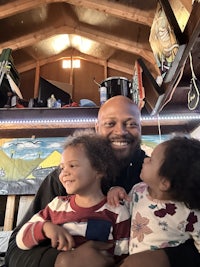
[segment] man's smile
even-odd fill
[[[112,141],[111,144],[115,146],[121,147],[125,147],[129,145],[129,142],[127,141]]]

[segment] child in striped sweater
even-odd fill
[[[128,254],[128,248],[130,225],[130,217],[129,212],[123,204],[116,207],[108,206],[107,199],[103,193],[106,186],[113,183],[113,179],[117,174],[117,168],[114,154],[108,140],[96,134],[84,134],[74,137],[68,137],[62,155],[59,178],[66,190],[66,196],[59,196],[55,198],[42,210],[36,214],[26,223],[22,226],[17,235],[17,244],[20,249],[28,250],[48,240],[54,248],[66,251],[75,248],[88,240],[107,241],[113,244],[112,253],[117,256],[124,256]]]

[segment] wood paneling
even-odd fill
[[[81,60],[81,69],[73,69],[73,101],[79,103],[80,99],[89,99],[93,101],[97,106],[100,104],[99,99],[99,89],[98,85],[94,82],[94,78],[97,83],[101,83],[106,77],[104,77],[104,66],[90,62],[85,60]],[[40,76],[48,80],[52,80],[66,83],[70,83],[70,69],[62,69],[62,60],[57,61],[52,63],[46,64],[40,67]],[[21,85],[20,89],[25,99],[33,98],[34,96],[35,69],[21,73]],[[121,72],[117,70],[109,69],[108,67],[108,77],[112,76],[125,77],[131,79],[132,77],[126,73]]]

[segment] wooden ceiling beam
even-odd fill
[[[72,57],[71,56],[73,52],[73,57],[78,57],[84,60],[103,66],[105,65],[105,60],[100,59],[95,57],[84,54],[79,51],[72,48],[70,48],[66,50],[58,55],[49,57],[36,62],[32,60],[25,63],[16,65],[17,69],[19,73],[24,73],[22,72],[28,71],[35,68],[37,63],[39,66],[47,65],[46,64],[52,63],[56,61],[61,60],[68,57]],[[128,67],[127,64],[125,67],[122,62],[120,65],[108,61],[107,66],[112,69],[116,69],[122,72],[132,75],[133,73],[133,66]]]
[[[154,13],[150,13],[148,9],[148,11],[142,10],[132,6],[126,6],[122,4],[115,2],[115,3],[108,0],[100,0],[102,1],[96,0],[68,0],[64,2],[67,2],[71,4],[81,6],[85,8],[94,9],[103,13],[118,17],[119,18],[127,20],[141,24],[150,26],[151,27],[153,21]]]
[[[131,41],[121,38],[108,34],[102,33],[85,26],[80,26],[78,30],[76,27],[66,26],[51,27],[53,26],[37,31],[31,33],[9,41],[0,44],[0,51],[8,47],[14,50],[21,49],[26,47],[31,46],[38,42],[53,36],[60,34],[77,34],[84,37],[101,43],[117,49],[135,54],[143,58],[151,64],[152,64],[155,73],[159,73],[153,54],[150,50],[144,49],[141,44],[139,46],[137,42]]]
[[[127,63],[125,67],[121,61],[119,65],[119,62],[117,63],[112,62],[108,61],[107,64],[108,68],[109,68],[121,71],[121,72],[126,73],[130,75],[133,75],[134,69],[134,64],[130,65],[132,66],[127,66]]]
[[[191,13],[192,7],[192,0],[179,0],[183,5],[189,13]]]
[[[153,11],[152,14],[149,11],[141,10],[135,7],[122,5],[117,3],[111,2],[107,0],[65,0],[34,0],[36,1],[28,0],[19,0],[17,1],[13,1],[9,3],[0,6],[0,19],[15,15],[19,13],[24,12],[28,10],[36,8],[41,5],[54,3],[59,2],[63,2],[68,3],[73,5],[96,10],[119,18],[124,19],[151,27],[153,19]]]
[[[21,49],[34,44],[38,42],[56,35],[61,34],[76,34],[84,37],[110,46],[121,50],[142,56],[149,62],[152,64],[154,59],[152,52],[149,50],[142,48],[141,44],[139,49],[137,42],[132,41],[128,41],[125,39],[119,38],[112,35],[103,33],[96,30],[91,30],[87,27],[82,27],[80,26],[78,30],[74,27],[66,26],[53,27],[50,27],[37,31],[31,33],[5,42],[0,44],[0,48],[1,50],[8,47],[14,50]]]
[[[155,58],[151,50],[147,50],[142,44],[140,44],[136,41],[130,41],[126,39],[116,36],[101,32],[82,25],[81,24],[78,28],[74,28],[74,33],[78,35],[84,36],[84,37],[107,45],[116,48],[114,49],[119,49],[128,52],[138,55],[138,57],[142,57],[143,58],[151,64],[156,66],[157,67],[155,60]]]
[[[0,50],[2,50],[9,47],[10,48],[13,50],[16,50],[21,49],[26,47],[31,46],[38,42],[48,38],[55,35],[68,33],[69,34],[74,33],[74,31],[72,28],[65,25],[66,26],[57,26],[59,27],[51,26],[46,28],[38,31],[32,32],[29,34],[24,35],[20,37],[16,38],[13,39],[0,44]]]

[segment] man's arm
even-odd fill
[[[200,254],[194,245],[194,243],[192,239],[191,239],[180,245],[176,247],[170,247],[153,251],[146,251],[130,255],[118,266],[122,267],[176,267],[182,267],[186,266],[195,267],[200,266]]]
[[[137,253],[130,255],[121,262],[121,264],[119,264],[119,267],[171,267],[166,253],[165,254],[164,250],[156,250],[152,251],[148,250],[143,252]]]
[[[186,266],[195,267],[200,266],[200,254],[196,248],[194,244],[194,243],[193,239],[190,239],[185,242],[185,243],[173,248],[171,247],[163,249],[168,257],[170,263],[170,267],[181,267]]]

